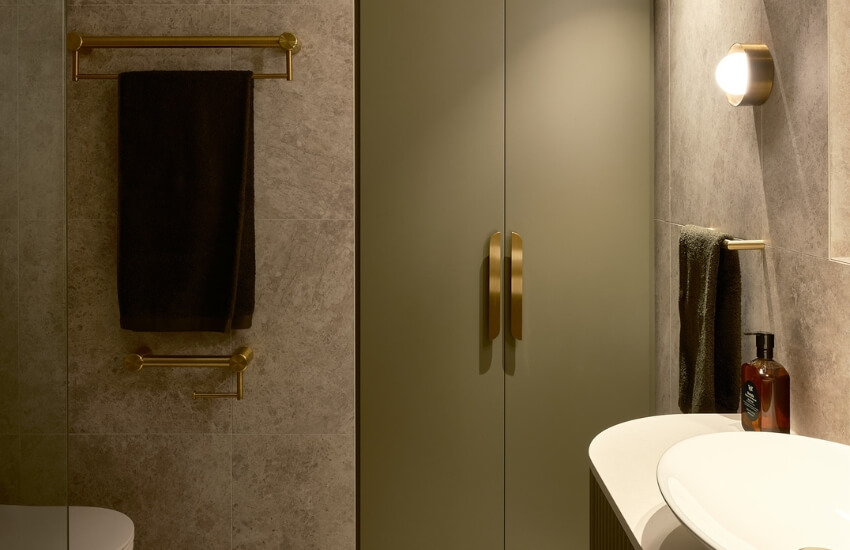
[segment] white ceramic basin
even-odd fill
[[[805,548],[823,548],[831,550],[850,550],[850,446],[801,436],[771,433],[735,432],[703,435],[681,441],[666,451],[658,462],[657,479],[663,497],[676,516],[710,548],[721,550],[799,550]]]

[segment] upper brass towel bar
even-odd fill
[[[279,36],[176,36],[170,37],[126,36],[122,37],[102,36],[85,36],[72,31],[68,36],[68,50],[73,52],[73,80],[88,79],[117,79],[119,74],[87,74],[79,72],[79,54],[95,48],[254,48],[280,47],[286,52],[287,73],[253,74],[255,79],[270,79],[281,78],[292,81],[292,55],[300,51],[301,43],[293,33],[284,33]]]
[[[193,399],[204,398],[234,398],[242,401],[244,392],[243,383],[243,373],[253,358],[253,350],[248,347],[240,347],[231,356],[189,356],[167,355],[152,355],[150,348],[144,347],[139,349],[134,353],[126,355],[124,361],[125,368],[132,371],[138,371],[145,367],[226,367],[236,374],[236,393],[205,393],[193,392]]]

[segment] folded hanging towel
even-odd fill
[[[254,305],[253,81],[251,71],[170,72],[154,71],[119,74],[119,141],[118,288],[121,328],[138,331],[223,331],[250,327]]]
[[[717,412],[737,412],[740,396],[741,334],[741,296],[740,265],[737,251],[727,250],[723,245],[724,240],[732,237],[705,228],[689,225],[682,229],[679,242],[679,266],[680,270],[679,291],[680,336],[679,409],[686,413]]]

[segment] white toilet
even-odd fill
[[[134,525],[130,518],[120,512],[103,508],[70,506],[72,507],[53,506],[49,507],[0,505],[0,547],[4,550],[84,550],[133,550]],[[66,529],[66,518],[71,523]],[[69,539],[66,546],[66,535]]]

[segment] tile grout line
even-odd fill
[[[70,390],[71,386],[69,354],[70,346],[70,316],[68,283],[69,279],[69,230],[68,221],[69,204],[67,154],[67,116],[68,94],[67,84],[68,70],[68,56],[63,52],[61,56],[62,60],[61,66],[62,130],[62,172],[63,222],[64,282],[63,286],[64,300],[64,338],[65,380],[64,395],[65,399],[64,436],[65,461],[64,465],[65,483],[65,504],[70,506],[72,493],[71,476],[70,444],[69,437],[71,402]],[[63,1],[61,8],[62,16],[62,37],[67,36],[67,9]],[[70,530],[67,536],[70,543]],[[70,529],[70,521],[68,520],[68,525]]]
[[[826,86],[827,122],[827,161],[826,165],[827,173],[827,229],[828,241],[827,254],[830,259],[834,258],[833,249],[833,198],[832,161],[832,130],[831,103],[832,63],[831,58],[832,54],[831,47],[831,12],[832,0],[826,0],[826,51],[827,49],[826,64],[827,68],[826,72],[827,88]]]
[[[672,127],[672,103],[671,99],[672,91],[672,0],[666,0],[667,6],[667,34],[666,38],[667,42],[666,76],[667,82],[667,109],[668,113],[667,134],[668,152],[667,156],[668,188],[667,216],[672,221]],[[667,374],[668,396],[666,407],[668,412],[674,412],[674,398],[676,394],[675,373],[675,358],[672,352],[674,348],[673,344],[675,336],[673,328],[674,302],[673,257],[673,232],[671,223],[669,227],[668,248],[668,261],[670,270],[668,315],[669,323],[669,338],[670,356],[667,367]]]
[[[679,302],[678,292],[674,293],[673,291],[676,287],[673,277],[673,224],[670,224],[668,230],[670,234],[667,238],[668,255],[668,259],[670,267],[670,302],[667,307],[669,308],[667,314],[670,325],[667,330],[670,332],[670,357],[667,362],[667,387],[669,392],[669,396],[667,400],[667,412],[676,412],[676,406],[678,403],[678,384],[676,384],[676,357],[673,352],[676,335],[673,329],[675,325],[673,321],[674,309],[673,304]]]
[[[230,405],[230,418],[231,420],[229,430],[229,461],[230,465],[229,478],[230,505],[229,514],[229,524],[228,528],[229,536],[229,548],[233,550],[234,544],[233,540],[234,522],[234,483],[233,474],[234,468],[233,464],[234,460],[234,439],[235,405],[231,400]],[[232,0],[228,0],[228,32],[231,37],[233,34],[233,7]],[[233,48],[228,48],[229,62],[229,69],[233,71]],[[232,350],[234,346],[234,337],[231,331],[230,338],[230,346]]]
[[[21,496],[20,470],[23,460],[23,442],[20,434],[22,421],[20,417],[21,391],[21,293],[21,245],[22,235],[21,220],[20,157],[20,137],[21,133],[20,120],[20,82],[21,78],[20,71],[21,60],[20,43],[20,6],[15,5],[15,54],[16,58],[15,83],[15,122],[16,126],[15,133],[15,176],[17,219],[17,264],[16,268],[17,284],[16,338],[17,342],[16,373],[16,381],[19,418],[17,424],[18,437],[17,454],[19,473],[16,499],[20,502]]]
[[[172,3],[155,2],[139,3],[125,3],[111,2],[109,3],[77,3],[68,5],[69,8],[89,8],[112,7],[152,7],[181,8],[192,7],[196,8],[207,7],[219,7],[232,6],[232,2],[202,3],[182,3],[178,4]],[[293,7],[289,4],[280,2],[269,2],[265,3],[239,3],[238,7],[279,7],[284,8]],[[1,3],[0,6],[5,6]]]
[[[354,223],[356,220],[349,218],[255,218],[255,221],[270,222],[345,222]],[[112,217],[93,218],[81,217],[69,218],[68,221],[78,222],[82,221],[89,222],[117,222],[117,216],[110,216]],[[32,220],[35,221],[53,221],[51,220]]]
[[[672,157],[671,152],[672,140],[671,136],[672,132],[672,102],[671,100],[672,90],[672,21],[671,6],[672,0],[666,0],[667,4],[667,27],[666,31],[667,51],[667,57],[666,61],[667,65],[666,75],[667,79],[667,114],[668,118],[667,129],[667,167],[668,177],[667,188],[668,186],[667,209],[666,215],[672,223]]]
[[[173,437],[194,436],[247,437],[257,436],[268,437],[324,437],[328,436],[351,437],[357,435],[353,432],[348,433],[338,432],[311,432],[307,433],[289,432],[284,433],[264,432],[247,432],[241,433],[235,432],[231,433],[227,432],[102,432],[80,433],[68,432],[69,437],[83,437],[144,436]],[[22,435],[66,435],[63,433],[34,433]],[[7,434],[10,435],[21,435],[19,434]]]

